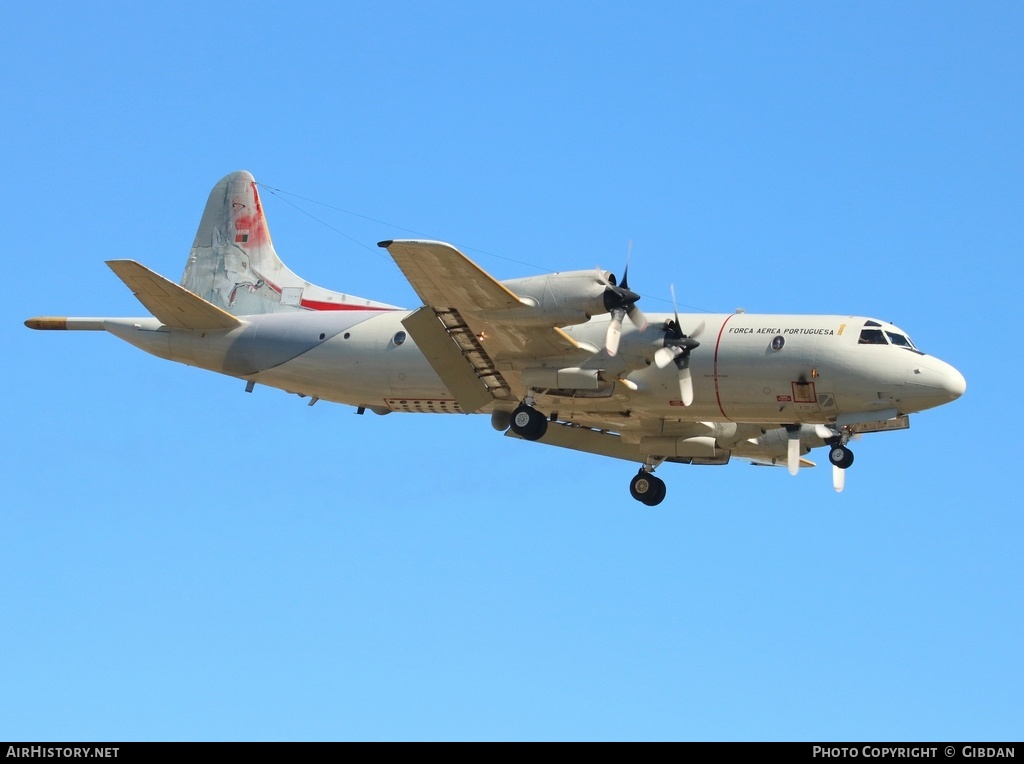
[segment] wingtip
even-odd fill
[[[394,240],[384,240],[379,242],[378,242],[377,246],[383,248],[387,249],[392,245]]]

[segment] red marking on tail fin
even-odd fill
[[[269,233],[266,223],[256,183],[252,182],[251,187],[253,198],[253,208],[236,198],[233,202],[233,209],[243,211],[234,220],[236,232],[235,243],[257,246],[269,241]]]

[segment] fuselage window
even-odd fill
[[[396,347],[402,345],[406,341],[407,335],[405,331],[400,331],[395,334],[393,338],[393,342]]]
[[[870,329],[864,328],[861,333],[859,340],[859,344],[871,344],[884,345],[888,344],[881,329]]]

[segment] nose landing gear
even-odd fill
[[[834,467],[844,470],[850,467],[854,461],[854,455],[847,445],[853,436],[853,433],[849,427],[843,427],[838,433],[837,437],[826,441],[831,447],[829,453],[829,460]]]
[[[833,488],[838,493],[842,492],[845,486],[845,471],[854,463],[854,454],[846,445],[854,435],[849,427],[843,427],[836,438],[825,441],[830,444],[829,460],[833,466]]]
[[[850,467],[854,461],[854,454],[848,447],[843,444],[836,444],[829,450],[829,461],[836,467],[844,470]]]

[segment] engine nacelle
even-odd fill
[[[536,368],[524,369],[521,377],[524,384],[531,388],[538,389],[562,389],[597,390],[602,387],[603,382],[599,370],[573,367],[560,369],[554,368]]]
[[[751,443],[762,448],[766,456],[785,459],[788,448],[789,435],[785,428],[776,428],[755,439],[750,439]],[[835,435],[826,425],[801,425],[800,434],[801,452],[822,446]]]
[[[529,307],[528,311],[517,310],[507,318],[518,323],[554,326],[563,326],[585,323],[592,316],[610,312],[605,302],[609,284],[615,285],[615,276],[607,271],[587,270],[565,272],[508,280],[501,283],[519,297],[521,302]]]

